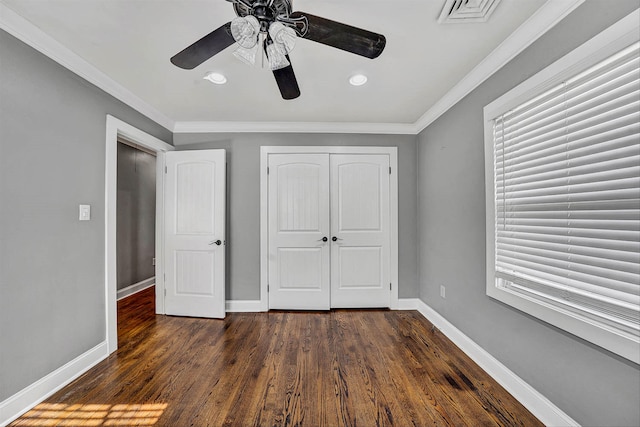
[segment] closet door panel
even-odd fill
[[[330,159],[331,227],[331,307],[390,307],[390,302],[390,230],[389,156],[373,154],[332,154]]]
[[[329,154],[275,154],[269,156],[269,309],[299,309],[328,310],[330,290],[329,283],[330,260],[329,227]]]

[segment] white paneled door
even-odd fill
[[[334,307],[390,307],[390,201],[389,156],[385,154],[326,154],[270,154],[268,162],[268,247],[269,307],[273,309],[302,309],[325,310]]]
[[[269,307],[273,309],[293,309],[328,310],[330,306],[329,268],[330,264],[329,221],[329,157],[325,154],[274,154],[269,157],[269,286]]]
[[[164,254],[165,258],[165,313],[169,315],[216,318],[225,318],[225,150],[199,150],[166,153],[166,177]]]
[[[331,203],[331,307],[336,308],[363,307],[390,307],[390,240],[389,225],[390,221],[389,200],[389,155],[351,154],[335,154],[330,157]]]

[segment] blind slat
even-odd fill
[[[615,240],[634,242],[640,241],[640,233],[627,230],[614,230],[587,228],[569,228],[564,230],[568,236],[598,239]],[[534,234],[549,235],[554,235],[558,234],[558,227],[532,226],[508,224],[504,224],[498,220],[496,228],[506,232],[525,232]]]
[[[550,164],[560,166],[564,164],[557,162],[571,161],[570,166],[578,166],[584,164],[598,163],[609,158],[614,159],[638,155],[638,138],[640,134],[640,122],[602,134],[594,135],[574,141],[555,141],[559,144],[566,144],[565,149],[561,151],[557,149],[551,149],[547,152],[536,156],[524,156],[520,158],[513,158],[507,159],[499,154],[496,158],[496,165],[507,173],[512,173],[520,170],[525,171]],[[619,149],[628,149],[620,152],[615,152]]]
[[[498,254],[526,260],[535,259],[549,259],[558,261],[565,264],[570,263],[574,263],[581,264],[587,267],[593,267],[610,270],[615,270],[624,273],[631,273],[630,279],[634,280],[640,273],[640,266],[636,259],[628,261],[603,257],[602,254],[597,252],[592,255],[584,255],[575,250],[567,251],[566,246],[563,248],[558,247],[552,248],[547,247],[543,248],[530,246],[526,244],[522,244],[505,242],[502,242],[497,246]],[[640,290],[640,284],[638,284],[638,290]]]
[[[636,72],[632,72],[623,78],[617,81],[617,85],[602,89],[591,97],[583,97],[575,99],[565,100],[553,106],[548,110],[536,116],[529,117],[514,124],[504,123],[500,133],[497,137],[508,139],[513,142],[512,147],[516,149],[527,141],[539,139],[541,135],[550,134],[562,127],[567,123],[579,121],[583,118],[594,116],[608,112],[612,112],[619,108],[634,103],[638,98],[637,94],[640,87],[640,78]]]
[[[527,167],[503,169],[501,176],[504,180],[522,178],[538,174],[552,172],[562,170],[566,173],[568,168],[588,168],[601,169],[615,162],[626,161],[636,164],[637,162],[638,146],[633,143],[638,140],[638,135],[632,135],[632,136],[616,140],[608,141],[609,145],[617,144],[617,148],[612,148],[608,151],[597,152],[590,155],[586,155],[576,159],[558,159],[550,163],[538,162],[533,165],[527,165]]]
[[[640,132],[640,112],[633,113],[616,119],[615,123],[593,126],[588,132],[582,131],[571,134],[567,132],[550,140],[547,148],[532,153],[520,155],[517,151],[508,155],[501,151],[495,162],[509,166],[524,164],[533,161],[538,163],[542,160],[548,159],[563,158],[567,152],[576,157],[580,157],[583,152],[591,152],[595,150],[609,149],[611,141],[619,140],[632,135],[637,142],[637,137]]]
[[[632,240],[610,239],[602,237],[567,235],[560,235],[556,233],[544,233],[545,230],[541,230],[531,231],[526,229],[517,231],[512,230],[498,231],[497,236],[500,239],[518,239],[524,242],[529,241],[542,241],[551,243],[556,242],[569,245],[574,248],[586,247],[608,251],[619,251],[628,253],[633,257],[640,256],[640,242]]]
[[[528,196],[516,197],[516,195],[511,196],[507,199],[509,204],[535,204],[561,202],[579,202],[597,200],[610,200],[621,199],[638,200],[638,191],[637,187],[632,187],[620,189],[611,188],[604,183],[600,191],[585,191],[578,193],[557,194]]]
[[[569,173],[573,176],[594,173],[616,171],[631,168],[640,168],[640,163],[636,157],[623,157],[593,164],[590,164],[572,167]],[[558,169],[522,176],[515,178],[508,178],[505,173],[505,179],[496,184],[499,188],[504,185],[515,185],[533,183],[540,181],[546,181],[561,177],[565,177],[567,174],[566,168],[558,168]]]
[[[517,218],[499,217],[499,223],[506,228],[512,226],[532,226],[553,227],[557,229],[559,234],[561,233],[566,234],[568,230],[581,228],[586,229],[609,230],[635,231],[640,232],[640,226],[636,220],[627,220],[621,221],[608,219],[592,220],[570,219],[572,220],[562,219],[536,218]]]
[[[555,280],[563,282],[562,278],[571,278],[584,284],[584,286],[591,285],[601,286],[600,292],[606,293],[608,289],[612,289],[635,296],[638,292],[638,285],[636,280],[630,280],[632,274],[627,274],[620,272],[614,272],[614,275],[606,273],[602,269],[593,267],[589,269],[580,264],[572,264],[570,271],[567,267],[566,263],[551,259],[539,257],[539,258],[532,257],[525,259],[516,258],[501,254],[498,258],[497,268],[504,268],[509,266],[528,269],[533,272],[536,271],[543,272],[555,276]]]
[[[598,188],[600,183],[609,182],[610,187],[626,188],[628,182],[632,182],[637,181],[640,176],[640,163],[639,165],[630,167],[607,171],[597,171],[593,172],[585,168],[581,173],[577,173],[573,170],[566,171],[564,177],[542,180],[520,184],[513,184],[506,180],[497,186],[498,194],[503,192],[514,193],[520,195],[527,191],[533,191],[540,192],[545,190],[550,194],[561,192],[574,191],[579,191],[578,185],[585,186],[593,184],[593,188]]]
[[[520,237],[501,237],[501,247],[516,247],[520,245],[524,248],[529,248],[544,249],[567,254],[568,237],[563,236],[555,242],[553,239],[528,239]],[[627,252],[619,250],[604,249],[587,246],[582,246],[573,244],[570,253],[574,254],[601,258],[609,260],[617,260],[638,265],[640,261],[640,255],[637,251],[633,252]]]
[[[640,43],[635,43],[609,59],[577,75],[570,79],[549,89],[507,112],[502,116],[496,119],[504,121],[524,115],[530,111],[538,109],[543,110],[547,109],[546,105],[549,101],[577,88],[585,88],[586,85],[599,86],[603,86],[608,84],[612,79],[608,76],[614,76],[621,69],[625,69],[628,63],[633,63],[637,64],[637,59],[640,54]],[[585,92],[589,89],[582,89],[581,92]]]
[[[575,139],[574,135],[579,135],[586,131],[588,135],[602,133],[602,127],[618,128],[616,120],[622,121],[627,116],[626,122],[632,124],[634,119],[638,114],[640,102],[640,79],[636,84],[634,93],[629,93],[625,96],[616,98],[610,102],[601,104],[594,100],[594,105],[591,109],[583,111],[576,111],[577,114],[568,114],[565,110],[561,116],[548,118],[552,123],[547,126],[530,133],[522,135],[518,138],[511,139],[508,134],[503,137],[509,141],[509,147],[505,149],[504,153],[507,159],[517,155],[522,156],[542,150],[553,146],[553,141],[562,141],[562,138]],[[502,135],[497,141],[498,147],[502,149]]]

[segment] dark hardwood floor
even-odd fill
[[[106,360],[14,422],[12,426],[191,426],[540,426],[540,422],[416,311],[338,310],[327,312],[230,313],[224,321],[154,315],[154,289],[150,288],[118,303],[118,319],[120,348]]]

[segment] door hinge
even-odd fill
[[[392,290],[392,283],[390,283],[390,290]]]
[[[269,167],[267,167],[267,174],[269,174]]]
[[[392,170],[390,166],[389,169],[389,174],[391,175],[392,172],[390,171]]]
[[[164,290],[164,296],[166,296],[167,292],[166,287]]]
[[[165,173],[168,173],[168,168],[169,167],[165,166]]]
[[[267,286],[267,292],[269,292],[270,286],[269,288],[269,283]]]

